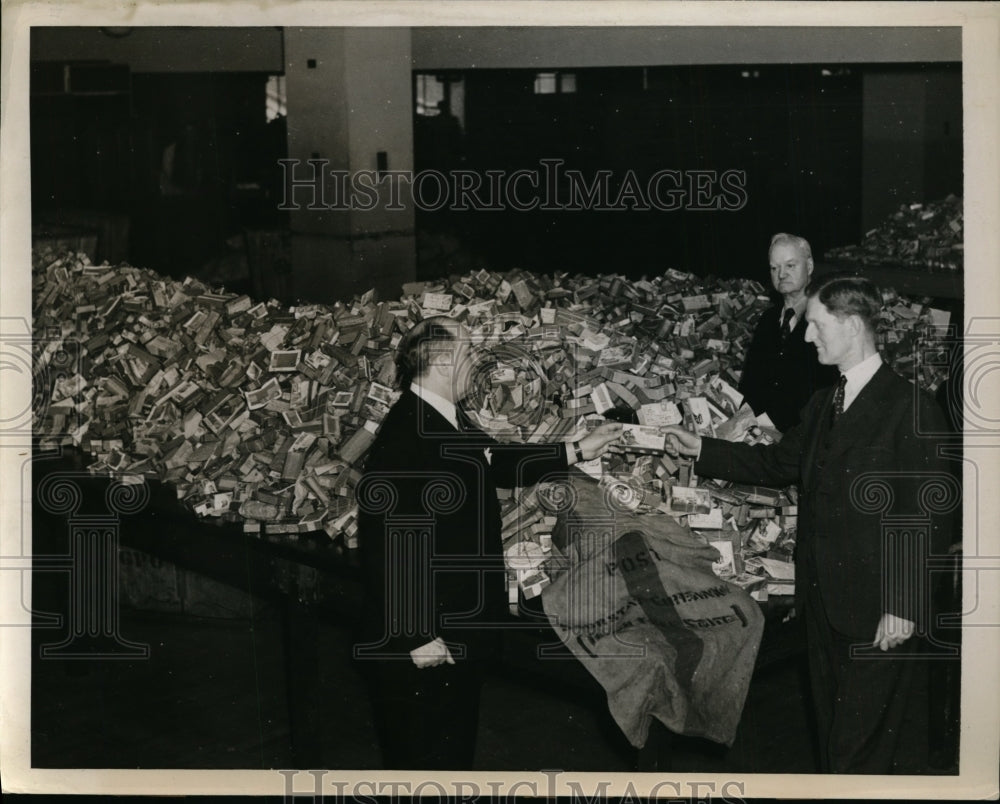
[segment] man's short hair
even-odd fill
[[[846,274],[830,274],[812,281],[806,289],[807,298],[816,298],[834,315],[841,318],[851,315],[859,316],[866,328],[873,336],[877,333],[878,317],[882,307],[882,299],[878,287],[870,280],[864,277]]]
[[[791,245],[797,248],[804,259],[812,259],[812,253],[810,244],[805,238],[792,234],[780,232],[774,235],[771,239],[768,251],[769,256],[775,246],[780,245]]]
[[[397,348],[395,359],[396,372],[395,381],[397,388],[404,390],[408,388],[413,380],[426,374],[432,356],[441,352],[441,345],[455,341],[455,321],[447,316],[434,316],[422,320],[409,329],[403,336]]]

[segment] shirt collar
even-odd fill
[[[779,313],[779,326],[783,321],[786,310],[791,310],[793,314],[792,318],[790,320],[790,327],[794,329],[801,317],[801,316],[794,306],[787,303],[788,302],[783,301],[782,307]]]
[[[878,371],[882,363],[879,353],[875,353],[842,374],[846,377],[845,394],[845,405],[856,397]]]
[[[456,410],[455,405],[442,397],[438,394],[423,387],[416,382],[412,382],[409,389],[422,400],[433,408],[439,413],[457,430],[458,426]]]

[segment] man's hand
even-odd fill
[[[660,432],[666,436],[665,444],[666,452],[673,457],[681,456],[690,457],[696,457],[700,454],[701,442],[700,436],[676,425],[660,426]]]
[[[432,641],[411,651],[410,654],[414,663],[418,669],[422,669],[437,666],[445,663],[452,664],[456,664],[443,640],[439,637]]]
[[[915,631],[915,623],[889,613],[884,613],[879,623],[875,638],[872,644],[873,647],[878,646],[883,651],[896,647],[911,637]]]
[[[619,440],[622,430],[622,424],[615,422],[608,422],[601,425],[581,439],[579,441],[580,449],[583,454],[585,462],[601,456],[607,452],[609,446]]]

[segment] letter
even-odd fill
[[[482,208],[482,202],[474,195],[483,182],[477,172],[470,170],[456,170],[451,172],[455,198],[454,204],[449,209],[461,211],[468,211],[470,207],[466,202],[466,197],[471,197],[473,202],[471,208],[476,210]]]
[[[591,798],[585,795],[581,784],[576,781],[567,781],[574,804],[578,804],[583,801],[586,804],[596,804],[606,797],[606,791],[610,784],[609,780],[599,781],[595,794]]]
[[[507,203],[507,205],[519,211],[529,211],[535,209],[540,202],[536,194],[529,203],[521,202],[517,195],[517,183],[523,178],[528,178],[532,188],[537,191],[538,187],[538,177],[537,173],[524,169],[520,169],[513,172],[508,178],[505,184],[504,193]]]
[[[406,209],[401,200],[401,190],[400,185],[401,181],[411,175],[409,171],[383,171],[382,176],[383,180],[388,182],[389,188],[389,203],[383,208],[388,211],[400,211]]]
[[[544,200],[539,209],[546,211],[558,211],[562,209],[558,202],[558,181],[559,167],[565,160],[546,158],[539,161],[544,166],[545,178],[545,187]]]
[[[727,781],[720,790],[722,801],[728,804],[744,804],[745,800],[745,784],[740,781]],[[730,787],[736,787],[738,790],[738,795],[733,799],[728,798],[731,794],[729,791]]]
[[[635,567],[635,563],[632,558],[627,556],[619,559],[619,564],[621,565],[623,572],[632,572]]]
[[[610,576],[614,576],[617,568],[617,562],[612,561],[605,564],[607,572]]]
[[[420,797],[423,789],[426,786],[433,786],[439,792],[440,799],[444,800],[448,800],[448,793],[440,783],[434,780],[420,782],[413,791],[413,796]]]
[[[515,796],[515,790],[522,786],[532,789],[530,795],[533,797],[537,797],[537,785],[534,781],[520,780],[512,784],[507,794],[507,799],[508,801]]]
[[[364,170],[355,173],[352,177],[351,183],[353,191],[351,195],[351,209],[357,211],[369,211],[377,205],[378,197],[376,186],[376,171]],[[366,199],[365,201],[359,200],[359,195]],[[367,179],[369,183],[365,184],[363,179]]]
[[[692,170],[687,172],[689,195],[687,209],[695,211],[710,211],[719,209],[719,199],[713,194],[713,184],[716,179],[716,172],[712,170]]]
[[[352,792],[352,797],[363,804],[378,804],[378,800],[376,797],[376,790],[374,782],[363,780],[356,784]],[[359,795],[359,789],[363,785],[368,785],[370,794],[366,796]]]
[[[569,183],[569,202],[565,205],[564,209],[576,211],[587,210],[607,210],[608,185],[612,172],[608,170],[599,170],[595,176],[593,183],[588,188],[585,183],[581,172],[577,170],[566,170],[565,175]]]
[[[640,566],[645,567],[649,566],[650,560],[648,553],[645,551],[640,551],[636,556],[636,560]]]
[[[719,178],[719,182],[721,193],[720,208],[725,211],[738,211],[746,205],[748,198],[746,190],[746,171],[731,169],[723,172]]]
[[[556,797],[556,778],[564,772],[559,769],[549,770],[543,769],[539,772],[546,776],[548,780],[546,798],[553,799]]]
[[[629,780],[624,795],[617,800],[620,802],[625,802],[629,801],[633,802],[637,802],[637,792],[635,789],[631,780]]]
[[[444,208],[448,201],[448,192],[449,188],[446,176],[438,171],[434,170],[425,170],[417,173],[414,178],[411,193],[416,207],[424,211],[436,212]],[[434,204],[428,204],[424,198],[423,189],[424,180],[431,177],[438,185],[438,195]]]
[[[295,201],[295,188],[300,187],[308,187],[312,189],[311,200],[305,209],[325,208],[324,189],[324,171],[330,160],[324,159],[311,159],[306,161],[312,168],[312,178],[307,180],[294,178],[294,167],[301,161],[296,159],[279,159],[283,174],[283,197],[277,208],[282,211],[296,211],[301,208]]]
[[[457,800],[457,804],[468,804],[477,801],[481,795],[479,786],[474,783],[461,781],[454,781],[455,791],[455,796]],[[467,785],[470,789],[471,795],[465,796],[464,789]]]
[[[683,175],[681,171],[665,169],[653,174],[647,185],[647,196],[655,209],[666,212],[679,210],[683,208],[685,193],[681,187]],[[660,182],[665,178],[670,178],[674,184],[674,188],[667,193],[670,198],[670,203],[665,203],[661,200],[660,191]]]
[[[651,208],[643,195],[641,186],[633,170],[629,169],[626,174],[615,201],[611,206],[615,209],[629,210],[629,206],[628,201],[631,201],[631,210],[636,211],[647,211]]]
[[[485,173],[489,182],[489,204],[476,211],[502,211],[504,208],[502,201],[502,180],[505,174],[504,170],[487,170]]]
[[[709,798],[710,798],[715,789],[715,782],[710,782],[692,781],[688,783],[692,789],[693,793],[691,797],[693,799],[701,798],[698,788],[702,786],[708,788]]]
[[[326,207],[327,209],[348,210],[350,207],[350,199],[347,188],[347,184],[349,177],[348,171],[344,170],[332,170],[329,174],[333,181],[334,191],[334,202]]]
[[[284,789],[285,787],[284,796],[287,799],[293,799],[299,796],[308,796],[315,800],[322,802],[323,798],[323,792],[322,779],[327,771],[321,770],[303,771],[313,776],[313,792],[296,791],[293,779],[300,771],[294,770],[278,770],[285,780]]]

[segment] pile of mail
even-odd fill
[[[744,353],[759,315],[771,303],[763,285],[753,280],[703,277],[671,268],[653,279],[480,271],[436,281],[407,283],[398,299],[381,301],[373,291],[333,305],[305,304],[288,307],[207,286],[193,279],[171,280],[129,265],[92,265],[85,255],[44,251],[34,254],[35,432],[42,444],[73,444],[95,456],[91,471],[135,482],[152,477],[174,485],[180,501],[201,516],[242,523],[247,533],[294,534],[323,530],[344,550],[358,546],[354,493],[368,448],[399,392],[394,389],[394,349],[409,327],[429,315],[447,315],[464,322],[472,335],[474,359],[465,372],[468,416],[500,441],[545,442],[569,440],[610,415],[627,422],[622,442],[603,459],[581,466],[635,511],[678,518],[720,550],[719,574],[760,590],[790,588],[789,564],[795,531],[795,491],[740,487],[697,478],[688,462],[667,457],[658,425],[681,423],[703,434],[758,444],[781,438],[766,417],[754,417],[737,390]],[[942,312],[887,291],[881,342],[893,365],[927,388],[937,387],[948,365],[921,356],[943,354]],[[517,489],[504,500],[503,525],[512,578],[529,597],[541,592],[556,519],[530,489]]]

